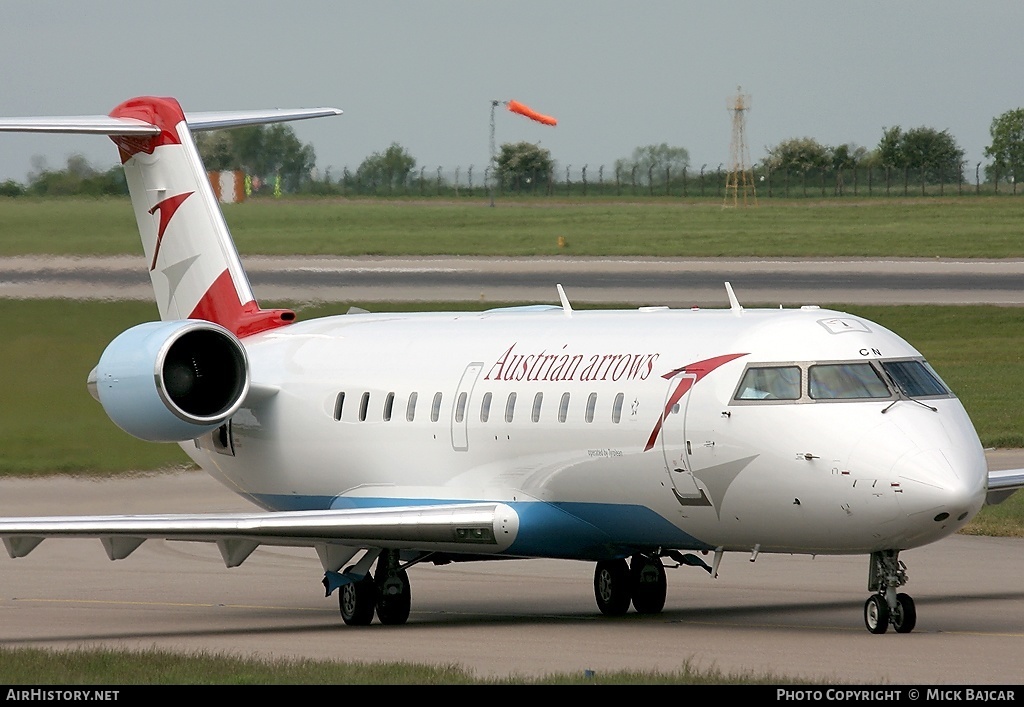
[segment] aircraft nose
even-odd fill
[[[913,451],[901,457],[892,468],[894,483],[899,484],[898,503],[908,516],[916,520],[932,519],[934,531],[958,529],[972,518],[984,503],[986,487],[987,465],[982,451],[958,447],[949,447]]]

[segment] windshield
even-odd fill
[[[800,398],[800,388],[801,378],[799,366],[779,366],[752,368],[748,369],[739,387],[736,399],[741,400],[796,400]]]
[[[809,367],[809,392],[811,398],[816,399],[888,398],[891,394],[888,387],[877,370],[869,363],[851,363],[816,365]]]
[[[913,360],[907,361],[891,361],[882,363],[883,368],[905,395],[909,397],[916,397],[943,396],[950,394],[949,390],[930,367],[925,362]]]

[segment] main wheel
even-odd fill
[[[864,618],[867,629],[873,634],[884,634],[888,629],[890,614],[888,606],[884,598],[880,594],[875,594],[868,598],[864,607]]]
[[[665,604],[667,588],[666,575],[662,561],[657,557],[649,557],[641,555],[637,555],[632,558],[631,572],[632,586],[632,603],[636,611],[641,614],[655,614],[661,612]]]
[[[916,627],[916,609],[914,601],[908,594],[901,593],[897,595],[897,606],[892,615],[892,624],[897,633],[909,633]]]
[[[376,608],[377,616],[381,623],[387,625],[400,625],[406,623],[410,614],[411,606],[411,593],[409,579],[406,570],[400,570],[396,572],[380,571],[380,562],[378,562],[378,571],[376,579],[377,591],[377,604]]]
[[[372,621],[376,605],[377,587],[371,576],[367,575],[363,579],[343,585],[339,591],[339,604],[342,617],[346,625],[361,626],[369,625]]]
[[[628,610],[632,594],[632,584],[629,566],[624,558],[614,560],[604,560],[597,563],[594,579],[595,595],[599,609],[605,615],[617,616],[625,614]]]

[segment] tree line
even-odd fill
[[[283,192],[342,193],[348,188],[377,194],[410,192],[410,185],[417,181],[417,160],[397,142],[364,158],[353,174],[346,167],[341,174],[317,173],[314,147],[300,142],[289,125],[275,124],[196,134],[196,143],[205,164],[210,171],[241,170],[254,178],[253,185],[276,183]],[[878,144],[872,149],[850,143],[830,147],[810,137],[790,138],[766,149],[766,155],[750,169],[785,181],[833,172],[841,176],[845,170],[883,171],[910,174],[923,184],[964,181],[964,151],[949,132],[925,126],[907,129],[885,126]],[[36,160],[26,185],[10,180],[0,183],[0,196],[120,195],[128,193],[122,169],[118,166],[102,171],[94,169],[82,156],[72,155],[64,169],[52,170]],[[557,181],[556,164],[549,150],[529,142],[505,143],[478,174],[477,185],[497,184],[502,190],[537,191],[540,181],[548,186]],[[644,187],[653,195],[656,190],[667,192],[673,179],[686,181],[691,165],[687,149],[662,143],[638,147],[613,164],[615,182]],[[994,117],[990,127],[991,143],[986,149],[985,181],[1017,184],[1017,176],[1024,176],[1024,107]],[[612,183],[612,172],[605,177],[603,165],[590,183]],[[424,194],[425,167],[418,171],[419,191]],[[469,187],[473,189],[473,167],[469,167]],[[565,185],[570,183],[569,166],[565,166]],[[587,184],[586,166],[582,167],[582,183]],[[439,193],[442,180],[439,167],[437,179]],[[705,166],[700,171],[702,193]],[[456,171],[455,186],[457,191],[460,179]]]

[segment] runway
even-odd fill
[[[957,536],[903,554],[920,618],[913,634],[870,635],[863,626],[862,607],[867,595],[867,557],[750,556],[738,553],[725,556],[718,580],[695,568],[670,569],[667,608],[660,615],[607,618],[598,613],[592,592],[593,564],[573,561],[526,560],[415,567],[411,571],[413,609],[406,626],[347,627],[340,619],[336,597],[324,597],[319,563],[313,551],[261,547],[240,567],[226,570],[214,545],[149,541],[127,559],[111,563],[96,540],[47,540],[27,558],[0,558],[0,646],[160,648],[263,656],[462,665],[481,677],[622,670],[671,671],[685,664],[730,673],[764,674],[842,684],[1019,685],[1024,622],[1024,540]],[[0,480],[0,515],[13,515],[252,510],[246,503],[200,472],[179,472],[111,482],[68,479]],[[989,453],[991,467],[1024,466],[1024,453],[1015,450]]]
[[[795,306],[810,304],[988,304],[1024,306],[1024,260],[848,259],[750,259],[592,258],[536,258],[426,257],[422,258],[332,257],[242,257],[258,301],[341,302],[424,301],[559,303],[555,285],[561,284],[571,302],[714,307],[729,306],[724,283],[730,282],[742,305]],[[152,291],[144,261],[136,256],[72,258],[71,257],[0,257],[0,297],[19,298],[45,297],[151,299]]]
[[[670,569],[666,611],[655,616],[602,617],[593,599],[593,565],[583,562],[532,560],[414,567],[411,571],[413,606],[408,625],[352,628],[340,621],[336,596],[324,597],[321,567],[314,551],[260,548],[240,567],[227,570],[213,545],[148,541],[129,558],[111,564],[97,541],[46,541],[25,559],[0,558],[0,646],[161,648],[264,656],[463,665],[482,677],[614,670],[671,671],[687,663],[695,667],[846,684],[1011,685],[1020,683],[1024,630],[1024,540],[957,536],[904,554],[919,621],[913,634],[872,636],[863,627],[862,610],[867,594],[867,557],[831,557],[726,555],[718,580],[693,567]],[[571,301],[616,303],[728,307],[723,281],[731,282],[742,304],[993,304],[1024,307],[1024,261],[715,260],[426,258],[242,258],[260,302],[515,301],[558,303],[554,284],[562,283]],[[109,482],[68,479],[0,480],[0,515],[245,511],[253,508],[202,473],[181,472]],[[0,297],[152,298],[144,262],[135,256],[110,258],[0,258]],[[990,451],[992,468],[1024,468],[1024,452]]]

